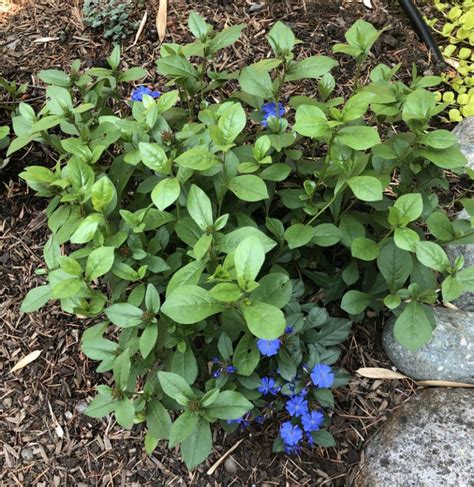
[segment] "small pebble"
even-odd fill
[[[87,407],[88,405],[89,404],[85,401],[81,401],[76,405],[75,409],[80,413],[83,413]]]
[[[70,411],[66,411],[64,415],[67,420],[70,420],[73,416],[73,415]]]
[[[232,457],[230,457],[226,459],[224,463],[224,467],[228,473],[234,474],[237,472],[238,468],[238,467],[235,461]]]
[[[34,454],[32,449],[30,448],[23,448],[21,451],[21,457],[25,460],[29,461],[33,459],[34,458]]]

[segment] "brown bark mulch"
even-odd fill
[[[177,453],[160,446],[151,457],[143,452],[143,427],[137,426],[131,431],[122,430],[111,418],[99,421],[88,418],[81,413],[94,392],[94,385],[106,379],[95,374],[95,365],[80,353],[80,337],[88,323],[64,314],[56,305],[26,316],[19,313],[20,302],[28,290],[42,281],[34,272],[43,266],[42,249],[48,233],[44,211],[46,201],[36,199],[17,176],[21,168],[30,163],[46,163],[46,154],[37,147],[14,158],[0,176],[0,302],[0,486],[158,486],[184,485],[209,486],[252,485],[271,486],[354,485],[363,443],[379,428],[390,412],[416,392],[410,381],[375,381],[355,376],[348,386],[337,391],[337,406],[333,419],[332,431],[337,442],[337,448],[304,450],[300,456],[291,457],[271,454],[271,443],[276,433],[276,425],[270,425],[235,436],[226,437],[217,432],[215,451],[206,463],[190,473],[185,470]],[[393,27],[383,35],[370,60],[372,65],[383,60],[386,64],[403,63],[402,76],[409,72],[414,61],[422,73],[434,70],[427,49],[419,42],[395,3],[373,0],[374,9],[366,10],[361,3],[336,0],[276,1],[266,4],[248,1],[200,1],[169,0],[168,41],[184,42],[191,40],[185,26],[189,10],[195,9],[218,28],[244,22],[248,24],[241,41],[217,61],[230,70],[269,54],[263,35],[277,18],[285,20],[304,43],[300,54],[329,54],[332,43],[342,41],[345,30],[358,18],[365,18],[379,27],[389,24]],[[12,9],[0,8],[0,75],[31,85],[24,99],[34,101],[44,95],[36,76],[38,70],[53,67],[67,69],[73,59],[81,58],[87,66],[102,65],[111,45],[82,25],[79,2],[63,0],[0,0],[0,6],[13,5]],[[352,373],[360,367],[391,367],[380,344],[381,319],[355,326],[351,337],[344,346],[341,365]],[[152,73],[159,50],[154,22],[155,5],[150,5],[148,23],[137,45],[131,48],[132,38],[123,43],[125,64],[145,66]],[[340,81],[338,92],[347,93],[354,66],[340,57],[341,66],[335,74]],[[11,368],[24,356],[35,350],[41,350],[39,358],[23,369],[10,374]],[[226,461],[209,476],[206,471],[239,440],[243,439]],[[9,104],[8,98],[0,94],[0,124],[7,113],[1,113],[1,102]]]

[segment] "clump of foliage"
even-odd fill
[[[429,26],[448,40],[449,44],[442,48],[442,52],[449,65],[455,69],[443,75],[444,80],[449,84],[452,90],[437,94],[445,102],[453,106],[448,113],[450,121],[456,122],[465,117],[474,115],[474,53],[472,49],[474,42],[474,0],[466,0],[459,2],[440,0],[435,0],[433,4],[442,17],[426,20]]]
[[[38,112],[21,103],[13,120],[15,135],[9,154],[33,142],[48,145],[57,155],[54,167],[30,166],[20,175],[39,196],[51,199],[46,212],[51,235],[44,249],[46,284],[29,291],[21,309],[31,312],[56,299],[65,312],[98,320],[83,336],[82,349],[89,358],[100,361],[98,372],[113,372],[114,384],[101,385],[86,413],[96,418],[113,412],[122,427],[147,422],[146,449],[151,452],[160,440],[168,440],[171,447],[180,443],[182,456],[189,469],[206,459],[212,448],[211,424],[231,430],[275,416],[283,419],[274,450],[298,451],[303,441],[329,447],[335,443],[326,429],[334,399],[331,389],[345,383],[348,375],[334,367],[350,329],[349,319],[330,317],[324,306],[341,307],[353,321],[362,319],[367,309],[377,312],[389,307],[397,316],[395,335],[404,346],[415,350],[430,338],[434,324],[431,305],[438,300],[448,302],[474,286],[473,269],[464,269],[462,257],[450,263],[441,245],[453,242],[474,242],[474,232],[468,220],[451,221],[439,205],[435,189],[448,187],[445,169],[463,174],[465,161],[451,132],[430,129],[430,119],[445,109],[426,88],[440,84],[440,78],[414,76],[410,86],[394,78],[399,67],[378,66],[354,82],[355,92],[346,99],[331,96],[337,82],[331,72],[339,63],[327,55],[295,59],[294,48],[299,42],[288,27],[278,21],[267,35],[273,55],[235,72],[216,71],[213,61],[216,53],[238,40],[243,24],[216,33],[198,14],[191,13],[188,24],[196,40],[187,45],[163,44],[156,69],[169,80],[160,90],[138,87],[127,102],[123,96],[124,84],[146,76],[141,67],[122,71],[118,46],[108,59],[109,68],[81,69],[75,62],[70,75],[54,69],[39,75],[47,85],[45,106]],[[358,20],[346,34],[347,44],[336,45],[334,51],[354,57],[360,75],[370,49],[380,34],[371,24]],[[318,88],[313,96],[286,96],[288,86],[311,78]],[[229,98],[219,88],[230,81],[235,90]]]
[[[103,30],[103,34],[104,38],[117,42],[129,36],[135,32],[138,26],[138,22],[130,20],[136,5],[143,5],[143,1],[128,0],[124,1],[118,0],[85,0],[82,11],[84,24],[90,28]]]

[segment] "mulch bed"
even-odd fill
[[[305,450],[298,457],[271,454],[271,443],[277,432],[275,424],[227,437],[218,431],[215,450],[206,463],[190,473],[183,467],[176,452],[160,446],[151,457],[143,452],[143,428],[139,425],[131,431],[122,430],[112,419],[93,420],[80,413],[94,393],[94,384],[105,379],[95,374],[95,364],[82,355],[79,348],[81,335],[88,323],[64,314],[56,305],[30,315],[20,315],[19,308],[23,295],[42,280],[34,272],[43,266],[42,248],[49,234],[44,213],[45,201],[36,198],[17,177],[22,168],[29,163],[45,163],[45,156],[39,147],[15,157],[1,173],[0,208],[0,443],[4,452],[0,456],[0,486],[96,486],[193,485],[204,486],[257,485],[266,486],[355,485],[362,445],[380,426],[392,410],[417,392],[410,381],[374,381],[355,376],[348,386],[336,392],[337,405],[331,430],[337,442],[337,448]],[[195,9],[218,27],[244,22],[249,25],[235,49],[231,49],[218,61],[228,69],[236,69],[247,61],[266,56],[268,51],[262,35],[279,17],[290,24],[304,44],[304,54],[329,53],[331,43],[343,41],[343,34],[356,18],[362,17],[380,27],[387,24],[393,26],[382,37],[369,62],[403,63],[402,76],[409,72],[414,61],[422,73],[435,71],[426,48],[419,43],[396,4],[373,0],[373,10],[367,10],[361,3],[320,0],[273,2],[256,10],[250,1],[176,1],[170,0],[167,41],[185,42],[190,39],[185,26],[189,10]],[[79,5],[75,2],[39,0],[31,3],[14,2],[16,12],[11,15],[0,12],[0,75],[32,85],[25,98],[31,100],[42,96],[35,73],[47,67],[66,68],[73,59],[80,58],[88,65],[101,65],[110,50],[110,44],[81,25]],[[360,367],[391,367],[380,344],[381,319],[370,319],[356,326],[343,351],[341,365],[352,373]],[[131,48],[132,38],[123,44],[125,62],[129,65],[142,65],[152,72],[159,50],[154,23],[154,12],[150,12],[148,24],[138,44]],[[344,59],[335,77],[341,80],[337,90],[343,95],[350,84],[353,66]],[[14,374],[9,371],[18,360],[34,350],[42,350],[40,358]],[[241,438],[240,444],[211,476],[207,470]],[[33,42],[41,38],[60,35],[64,41]]]

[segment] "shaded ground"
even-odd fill
[[[205,473],[240,437],[219,437],[215,451],[206,464],[189,474],[183,467],[177,455],[161,446],[151,457],[144,455],[142,444],[143,430],[138,426],[132,432],[124,431],[111,420],[95,421],[81,414],[97,380],[93,364],[79,352],[80,337],[86,324],[54,307],[28,316],[20,315],[19,306],[26,292],[40,281],[34,270],[42,266],[42,247],[47,237],[43,200],[35,199],[16,175],[27,162],[45,161],[45,156],[36,149],[15,158],[0,175],[3,182],[0,193],[0,410],[0,485],[76,486],[210,485],[258,485],[267,486],[353,485],[362,445],[382,423],[391,410],[415,393],[408,381],[378,381],[356,378],[346,387],[337,392],[337,404],[332,431],[338,444],[337,448],[306,450],[298,458],[271,454],[271,444],[277,430],[271,425],[241,435],[243,440],[232,454],[236,471],[230,474],[222,464],[212,476]],[[371,64],[383,59],[386,64],[403,63],[402,73],[408,73],[414,60],[422,72],[432,69],[427,51],[418,41],[397,9],[386,2],[373,0],[374,8],[371,12],[358,3],[319,0],[276,2],[251,12],[251,2],[181,1],[170,1],[167,41],[187,41],[188,36],[184,26],[189,10],[195,9],[218,27],[246,22],[248,27],[235,49],[228,50],[218,62],[231,69],[267,54],[268,48],[262,38],[275,18],[284,18],[304,43],[304,54],[329,53],[331,44],[342,40],[344,32],[360,15],[379,26],[392,25],[375,49]],[[101,65],[111,46],[82,27],[76,2],[40,0],[18,6],[17,12],[11,16],[0,13],[0,74],[30,84],[27,99],[41,97],[43,92],[37,85],[36,72],[47,67],[67,67],[73,59],[80,57],[89,65]],[[382,324],[371,321],[355,328],[343,354],[341,365],[351,372],[362,366],[390,367],[377,337]],[[123,44],[128,65],[143,65],[152,72],[159,48],[154,27],[154,12],[150,11],[148,24],[138,44],[131,48],[132,38]],[[351,78],[353,66],[343,60],[337,75],[341,81],[337,90],[344,94]],[[33,350],[42,350],[40,358],[15,374],[9,372],[15,363]],[[61,37],[58,41],[33,42],[44,37]]]

